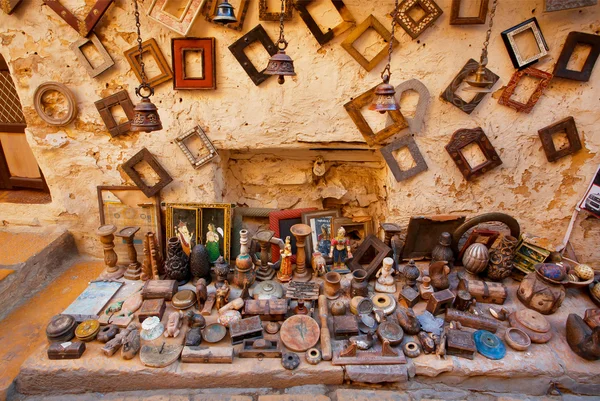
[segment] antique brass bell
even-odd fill
[[[278,75],[278,83],[282,85],[285,81],[285,76],[295,76],[296,74],[294,68],[293,61],[290,56],[285,53],[285,49],[287,46],[287,42],[285,42],[285,46],[283,49],[279,48],[278,52],[270,58],[269,62],[264,74],[269,75]]]
[[[494,0],[491,10],[490,15],[488,29],[486,33],[486,38],[483,46],[479,64],[477,70],[475,71],[473,79],[468,79],[464,81],[470,86],[465,89],[467,91],[482,93],[491,93],[494,82],[487,78],[485,72],[488,61],[487,54],[488,56],[488,47],[495,14],[498,0]]]
[[[217,9],[216,14],[212,21],[216,23],[225,24],[239,22],[235,16],[234,12],[234,8],[227,0],[223,0],[218,6]]]
[[[375,97],[373,101],[369,107],[369,110],[377,111],[382,114],[388,111],[394,111],[399,110],[399,106],[396,101],[395,96],[395,90],[393,86],[389,82],[389,75],[384,75],[382,83],[378,85],[375,91]]]
[[[143,99],[134,107],[134,116],[131,123],[130,131],[135,132],[149,132],[162,130],[162,125],[157,111],[157,107],[150,101],[149,96],[147,97],[139,95]],[[136,93],[139,93],[137,89],[136,87]]]

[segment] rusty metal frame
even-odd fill
[[[274,21],[279,22],[280,18],[279,8],[277,12],[268,12],[268,0],[259,0],[259,21]],[[292,20],[294,4],[293,6],[293,0],[284,0],[284,15],[283,17],[284,21],[288,21]]]
[[[155,61],[160,70],[160,74],[152,78],[148,77],[148,83],[152,88],[169,81],[173,78],[173,73],[158,45],[155,39],[151,38],[142,43],[143,52],[149,54]],[[137,45],[125,51],[124,54],[137,78],[141,82],[141,67],[138,58],[139,53]]]
[[[123,164],[122,167],[123,171],[128,175],[140,190],[149,198],[156,195],[167,185],[173,181],[172,177],[168,173],[159,163],[156,159],[146,148],[143,148]],[[138,172],[134,168],[136,165],[144,160],[154,171],[160,178],[158,182],[151,186],[147,185]]]
[[[452,0],[451,12],[450,19],[450,25],[464,25],[485,24],[487,18],[488,6],[489,0],[479,0],[479,11],[477,16],[465,17],[460,17],[460,10],[462,2],[471,1],[475,0]]]
[[[499,99],[498,103],[509,107],[519,112],[530,113],[533,108],[552,79],[553,75],[544,71],[531,67],[522,70],[518,70],[514,73]],[[538,78],[540,81],[526,103],[522,103],[511,98],[520,80],[526,75],[531,77]]]
[[[596,62],[600,54],[600,35],[591,34],[580,32],[570,32],[568,35],[559,57],[555,65],[553,76],[557,77],[580,81],[589,81],[591,75]],[[581,71],[572,70],[568,69],[568,63],[576,47],[579,43],[590,45],[591,49]]]
[[[380,149],[381,152],[388,166],[398,183],[408,179],[428,169],[428,167],[412,135],[409,134],[397,139],[388,145]],[[402,170],[394,156],[394,152],[405,147],[406,147],[415,162],[415,166],[407,170]]]
[[[376,67],[379,63],[387,57],[388,53],[388,45],[390,40],[393,40],[393,46],[395,47],[399,45],[399,43],[396,39],[391,37],[391,33],[371,14],[362,22],[355,27],[348,35],[341,45],[360,65],[368,71],[370,71]],[[354,46],[354,42],[358,39],[371,28],[374,29],[384,40],[386,44],[377,55],[374,56],[371,60],[367,60]]]
[[[114,62],[109,54],[101,42],[95,34],[91,34],[88,38],[82,38],[78,40],[70,45],[71,50],[75,53],[78,59],[89,75],[93,78],[101,74],[113,66]],[[96,67],[94,67],[82,51],[81,48],[89,42],[91,42],[96,49],[104,61]]]
[[[97,101],[94,103],[111,137],[115,137],[130,131],[130,126],[134,116],[134,106],[126,90],[123,90]],[[110,109],[116,105],[120,105],[124,111],[129,121],[120,124],[117,123]]]
[[[461,84],[466,78],[477,70],[479,63],[473,59],[469,59],[469,61],[467,62],[440,96],[444,100],[450,103],[464,112],[470,115],[481,102],[487,93],[477,93],[470,102],[467,102],[458,96],[456,92],[459,88]],[[485,67],[485,78],[493,83],[486,89],[491,89],[500,77]]]
[[[58,0],[43,0],[44,4],[48,6],[70,26],[78,32],[83,37],[87,37],[93,30],[109,7],[115,0],[97,0],[90,10],[83,21],[79,19]]]
[[[466,180],[469,181],[477,177],[502,164],[502,161],[482,129],[478,127],[473,129],[460,129],[454,132],[449,143],[445,147],[450,156],[456,164]],[[466,147],[473,143],[477,144],[485,157],[486,161],[476,166],[471,166],[461,151]]]
[[[432,0],[405,0],[400,3],[396,17],[397,23],[414,39],[415,39],[434,23],[439,18],[443,12],[441,8]],[[426,14],[418,21],[414,21],[409,15],[409,11],[418,5]]]
[[[328,28],[327,32],[323,32],[312,16],[308,11],[307,6],[315,0],[296,0],[295,6],[301,18],[304,22],[319,44],[322,46],[343,33],[356,25],[356,21],[345,5],[342,0],[330,0],[338,12],[343,22],[332,28]]]
[[[583,148],[582,146],[573,116],[570,116],[541,129],[538,132],[544,151],[549,162],[554,162],[563,157],[576,152]],[[553,134],[560,133],[558,132],[565,131],[569,142],[569,147],[558,150],[556,149],[552,138]]]
[[[501,35],[514,67],[517,69],[523,69],[536,62],[543,57],[547,55],[549,49],[542,33],[537,19],[534,17],[502,32]],[[515,36],[530,29],[535,37],[539,52],[537,54],[525,59],[522,56],[515,41]]]
[[[242,31],[245,19],[249,8],[250,0],[241,0],[241,1],[236,14],[237,22],[233,23],[225,24],[218,24],[221,26],[234,30],[238,31]],[[218,5],[222,2],[218,0],[206,0],[204,4],[203,11],[204,17],[205,15],[205,20],[214,23],[213,21]]]
[[[271,76],[271,75],[264,74],[266,67],[259,71],[253,64],[250,59],[243,50],[256,41],[259,41],[270,56],[272,56],[277,53],[277,49],[274,43],[268,35],[265,29],[259,24],[228,47],[230,51],[246,72],[255,85],[259,85]]]

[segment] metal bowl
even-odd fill
[[[227,328],[222,325],[218,323],[214,323],[209,325],[203,330],[202,335],[204,340],[209,343],[216,343],[220,341],[225,337],[227,333]]]

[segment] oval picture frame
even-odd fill
[[[71,90],[63,84],[58,82],[47,82],[39,85],[34,94],[34,107],[40,118],[50,125],[59,126],[63,126],[67,125],[73,121],[77,114],[77,102]],[[67,114],[61,118],[54,118],[45,113],[42,106],[42,96],[48,92],[53,90],[58,92],[64,96],[67,101]]]

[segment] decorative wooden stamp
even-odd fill
[[[553,76],[580,81],[588,81],[592,73],[595,64],[600,54],[600,35],[591,34],[580,32],[570,32],[568,35],[560,55],[555,65]],[[578,44],[584,44],[592,46],[581,71],[577,71],[568,69],[568,63],[572,55]]]
[[[471,180],[482,175],[488,171],[502,164],[502,161],[482,129],[480,127],[472,129],[461,129],[454,132],[450,141],[445,147],[447,151],[467,181]],[[477,144],[486,159],[486,161],[476,166],[471,166],[462,152],[462,150],[473,143]]]
[[[268,0],[259,0],[259,21],[273,21],[280,22],[280,9],[278,8],[276,12],[272,12],[268,11]],[[291,21],[293,14],[293,0],[285,0],[284,7],[284,14],[283,19],[286,21]]]
[[[71,50],[75,53],[78,59],[89,75],[93,78],[101,74],[113,66],[114,62],[99,39],[94,33],[88,38],[82,38],[70,45]],[[85,45],[90,42],[92,43],[103,60],[103,62],[95,67],[90,62],[84,54],[81,49]]]
[[[380,151],[397,182],[401,182],[429,169],[412,135],[408,134],[394,141],[388,145],[380,149]],[[394,152],[406,147],[415,163],[415,166],[403,171],[394,156]]]
[[[181,5],[184,11],[178,15],[170,12],[168,6],[169,0],[153,0],[147,13],[149,17],[164,26],[183,36],[187,36],[202,8],[203,0],[186,0],[185,4]],[[176,9],[175,12],[180,11]]]
[[[371,14],[362,22],[355,27],[348,35],[341,45],[360,65],[368,71],[370,71],[378,65],[381,61],[387,57],[388,53],[388,45],[384,46],[379,53],[370,60],[368,60],[354,47],[354,43],[371,28],[375,30],[384,40],[387,44],[391,40],[393,40],[393,47],[400,45],[396,39],[391,37],[391,33]]]
[[[549,162],[554,162],[563,157],[581,150],[582,146],[575,123],[574,118],[570,116],[539,130],[538,132],[544,151]],[[565,131],[570,146],[557,150],[552,139],[553,134],[560,133],[561,131]]]
[[[441,95],[441,98],[455,106],[467,114],[471,114],[483,99],[486,95],[486,93],[478,93],[473,97],[471,101],[467,102],[458,96],[456,93],[463,81],[477,70],[479,63],[473,59],[469,59],[469,60],[456,76],[450,84]],[[493,83],[487,88],[489,89],[498,81],[499,77],[487,68],[485,70],[485,78]]]
[[[153,58],[161,73],[153,77],[147,76],[149,86],[155,87],[163,83],[167,82],[173,78],[173,74],[155,39],[152,38],[142,42],[143,56],[144,60],[149,56]],[[134,46],[126,51],[124,54],[138,80],[141,82],[141,70],[138,46]]]
[[[452,0],[451,12],[450,19],[450,25],[466,25],[481,24],[485,24],[487,16],[488,6],[489,0],[479,0],[479,10],[477,16],[460,17],[460,9],[462,4],[473,0]]]
[[[230,29],[238,31],[242,31],[245,19],[249,8],[250,0],[241,0],[239,6],[236,11],[237,22],[227,24],[223,25],[219,24],[220,25]],[[203,11],[206,20],[214,24],[213,19],[215,17],[217,8],[221,1],[222,0],[206,0],[204,4]]]
[[[134,118],[134,106],[126,90],[122,90],[101,100],[96,101],[95,105],[111,137],[115,137],[130,131],[131,120]],[[116,121],[111,111],[111,108],[116,106],[121,106],[128,119],[127,121],[120,124]]]
[[[534,17],[502,32],[501,35],[513,64],[515,68],[520,69],[526,68],[548,54],[549,49],[543,36],[539,25],[536,18]],[[526,58],[522,55],[516,43],[515,37],[519,34],[524,32],[530,29],[537,43],[538,52]]]
[[[137,186],[147,197],[151,197],[157,194],[160,190],[173,181],[172,177],[168,173],[158,162],[152,154],[145,148],[144,148],[136,154],[122,165],[123,171],[125,171]],[[147,184],[139,173],[135,170],[135,166],[144,160],[154,171],[160,178],[158,182],[151,186]]]
[[[529,113],[533,108],[552,79],[552,74],[542,71],[532,67],[521,70],[519,70],[514,73],[499,99],[498,103],[512,108],[519,112]],[[525,75],[536,78],[540,78],[538,84],[526,103],[522,103],[516,100],[512,99],[512,97],[517,86],[520,81]]]
[[[58,0],[44,0],[44,3],[54,11],[69,25],[78,32],[81,36],[86,37],[92,32],[95,27],[114,0],[98,0],[93,6],[83,21],[79,19]]]
[[[373,234],[369,234],[363,241],[353,254],[353,258],[346,262],[349,269],[352,271],[359,269],[364,269],[367,273],[367,280],[381,266],[383,259],[389,255],[393,250]]]
[[[239,63],[246,72],[255,85],[259,85],[272,75],[263,74],[266,67],[259,71],[246,54],[244,50],[254,42],[259,41],[270,56],[272,56],[277,53],[277,49],[275,45],[268,35],[264,28],[259,24],[239,39],[229,46],[229,49]]]
[[[443,12],[441,8],[432,0],[404,0],[399,4],[398,13],[396,17],[396,20],[401,27],[414,39],[415,39],[424,31],[432,25],[440,17]],[[415,21],[410,15],[410,12],[415,8],[420,8],[425,13],[419,20]]]
[[[171,40],[173,73],[174,75],[173,88],[178,90],[183,89],[216,89],[216,70],[215,47],[215,38],[174,38]],[[199,52],[201,55],[201,71],[198,76],[193,76],[187,69],[186,56],[186,52]]]
[[[328,28],[327,32],[323,32],[312,16],[307,10],[307,6],[316,0],[297,0],[295,3],[295,8],[297,9],[300,16],[310,31],[321,46],[327,43],[337,36],[356,25],[356,21],[355,20],[346,7],[342,0],[331,0],[331,2],[337,10],[342,20],[338,25],[332,28]]]
[[[76,118],[78,110],[77,107],[77,102],[71,90],[63,84],[58,82],[47,82],[42,84],[35,90],[33,102],[34,108],[42,120],[51,125],[58,126],[64,126],[69,124]],[[67,108],[66,113],[62,113],[56,116],[53,116],[46,113],[42,103],[43,96],[47,93],[52,91],[55,91],[61,94],[65,99],[67,103]]]
[[[0,1],[0,10],[1,10],[8,15],[12,14],[17,6],[21,3],[22,0],[2,0],[4,1]]]

